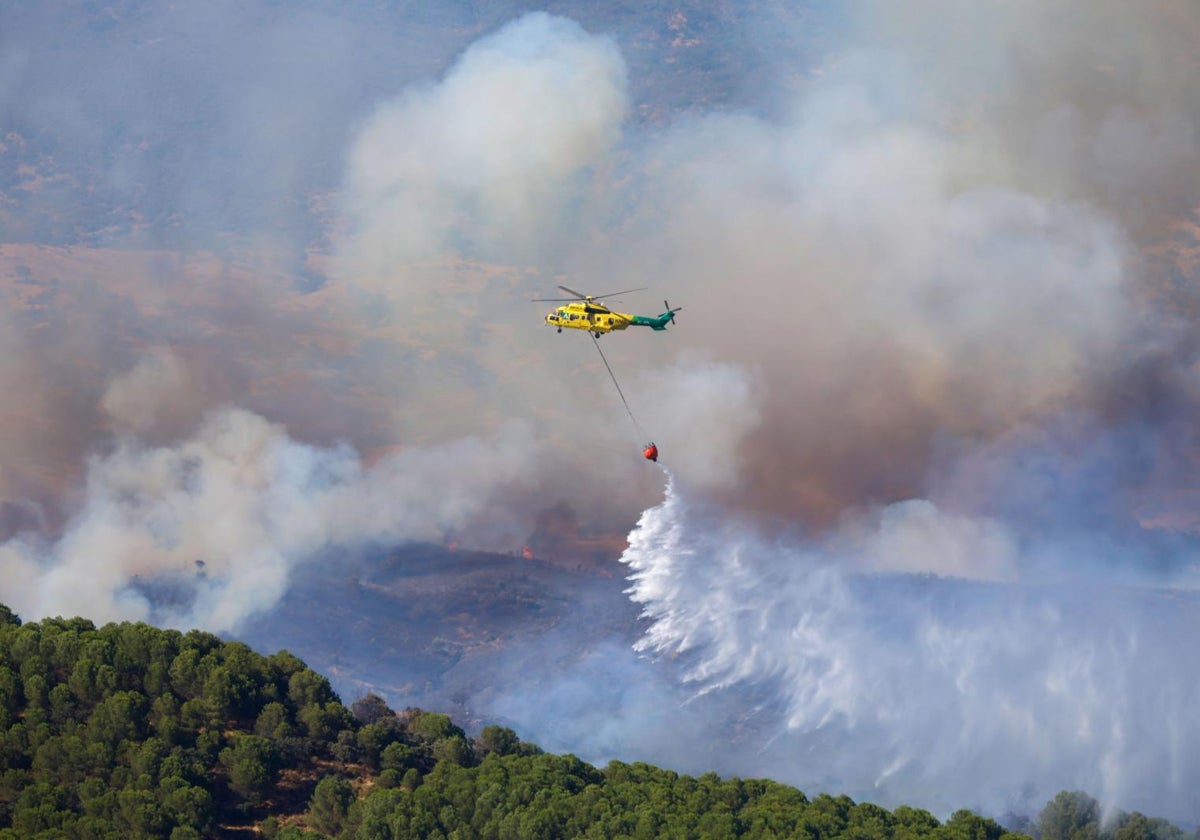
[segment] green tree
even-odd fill
[[[470,743],[461,735],[456,734],[449,737],[439,739],[433,743],[431,750],[432,756],[435,761],[447,761],[462,766],[468,766],[473,763],[474,756]]]
[[[55,725],[60,726],[73,719],[76,712],[75,697],[66,683],[57,683],[50,689],[48,697],[50,719]]]
[[[164,693],[155,696],[151,704],[150,724],[161,738],[172,744],[179,743],[182,739],[182,725],[179,714],[179,703],[176,697],[168,690],[164,689]]]
[[[335,835],[342,831],[350,807],[356,798],[353,788],[347,780],[339,776],[325,776],[317,785],[311,798],[309,809],[309,820],[316,829],[326,834]]]
[[[206,668],[203,662],[203,652],[195,647],[190,646],[180,650],[173,660],[168,671],[172,689],[181,699],[191,699],[200,695],[207,675]]]
[[[93,763],[85,742],[76,735],[64,735],[50,738],[37,749],[32,759],[32,769],[35,780],[70,786],[80,783],[89,774]]]
[[[325,704],[338,701],[326,678],[307,668],[305,668],[292,674],[288,680],[288,698],[295,707],[302,707],[315,704]]]
[[[272,702],[263,706],[254,724],[254,733],[263,737],[278,741],[293,735],[294,731],[287,708],[280,702]]]
[[[940,823],[932,814],[927,811],[902,805],[894,809],[892,813],[895,821],[893,831],[893,837],[897,840],[916,840],[930,836],[939,827]]]
[[[414,757],[412,749],[406,744],[396,741],[384,748],[380,756],[380,767],[385,770],[389,769],[398,771],[402,771],[413,765]]]
[[[1004,828],[994,821],[975,814],[967,810],[957,810],[942,827],[935,832],[935,836],[944,840],[998,840],[1007,833]]]
[[[48,711],[49,686],[44,675],[40,673],[36,664],[31,666],[31,662],[37,663],[36,659],[28,660],[22,665],[21,674],[22,689],[26,700],[26,715],[31,711]]]
[[[393,716],[394,713],[383,699],[374,693],[370,693],[362,698],[353,702],[350,707],[350,711],[357,721],[365,725],[374,723],[382,719]]]
[[[17,675],[7,666],[0,664],[0,729],[5,729],[15,721],[22,705],[23,698]]]
[[[86,645],[83,655],[74,663],[67,681],[72,693],[85,708],[91,708],[117,690],[118,676],[115,668],[105,660],[109,653],[107,646],[98,643]]]
[[[227,772],[231,789],[248,802],[255,804],[262,801],[275,783],[279,772],[278,750],[270,740],[256,735],[237,734],[231,739],[230,746],[220,751],[218,759]]]
[[[275,696],[270,699],[283,700],[286,696],[291,676],[297,672],[306,669],[304,662],[286,650],[281,650],[267,657],[265,663],[265,670],[269,680],[276,688]]]
[[[852,830],[874,837],[888,838],[892,836],[896,820],[891,813],[871,803],[858,803],[850,811],[848,817],[848,824]]]
[[[145,737],[147,726],[147,715],[149,703],[144,695],[131,691],[122,691],[115,693],[97,705],[88,720],[89,733],[92,740],[101,741],[114,748],[123,740],[140,740]]]
[[[1121,812],[1117,817],[1107,834],[1114,840],[1185,840],[1189,835],[1181,829],[1167,821],[1159,818],[1151,818],[1138,812],[1128,813]]]
[[[148,790],[127,787],[118,793],[118,813],[116,823],[126,837],[160,837],[165,833],[167,822],[153,792]]]
[[[185,701],[180,708],[179,716],[182,726],[190,730],[219,730],[223,728],[223,719],[221,713],[208,696],[197,696]]]
[[[465,734],[459,727],[455,726],[448,715],[429,712],[419,712],[408,727],[413,734],[428,741],[433,741],[451,736],[456,734],[461,735]]]
[[[260,689],[267,681],[262,659],[243,643],[230,642],[221,647],[221,664],[212,670],[205,681],[204,692],[223,719],[230,719],[246,723],[253,721],[257,713]]]
[[[483,728],[478,740],[480,756],[494,753],[501,756],[515,754],[519,751],[520,741],[517,735],[512,729],[495,725],[490,725]]]
[[[192,784],[177,776],[164,777],[160,783],[157,796],[162,805],[164,812],[176,826],[189,826],[207,834],[214,817],[214,805],[211,793],[203,787]]]
[[[1098,801],[1082,791],[1061,791],[1044,807],[1037,819],[1038,834],[1044,840],[1097,840],[1101,811]]]
[[[55,784],[43,783],[36,783],[23,788],[16,802],[13,811],[12,826],[20,837],[34,837],[44,832],[51,834],[57,831],[61,831],[72,815],[67,806],[67,795],[65,790]]]
[[[340,731],[353,726],[353,721],[345,707],[336,701],[322,704],[314,703],[301,707],[295,717],[310,740],[322,744],[327,744],[335,740]]]
[[[379,769],[382,752],[390,745],[398,742],[402,743],[406,741],[406,731],[402,722],[396,716],[382,718],[375,722],[360,727],[356,734],[361,760],[367,763],[373,769]]]

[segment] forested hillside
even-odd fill
[[[95,626],[85,619],[56,619],[24,624],[5,606],[0,608],[0,838],[193,838],[224,836],[387,838],[690,837],[802,837],[811,840],[1019,840],[994,821],[963,810],[942,823],[926,811],[902,806],[892,811],[837,795],[808,796],[773,781],[682,776],[650,765],[613,762],[600,770],[572,756],[547,755],[504,727],[487,726],[473,739],[443,714],[411,709],[396,713],[372,694],[345,708],[326,680],[286,651],[267,656],[202,631],[181,632],[128,623]],[[1029,828],[1047,840],[1181,840],[1183,833],[1165,821],[1123,814],[1101,831],[1099,804],[1083,793],[1060,793]]]

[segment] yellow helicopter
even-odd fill
[[[644,316],[613,311],[599,300],[645,289],[632,289],[595,296],[583,294],[562,285],[557,287],[574,297],[568,298],[546,299],[532,299],[536,302],[564,302],[566,305],[559,306],[545,316],[545,322],[561,331],[565,328],[589,331],[596,338],[613,331],[625,329],[630,326],[646,326],[656,331],[666,330],[666,324],[675,322],[674,313],[680,311],[682,307],[671,308],[668,302],[664,300],[665,311],[659,316]]]

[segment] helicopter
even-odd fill
[[[657,316],[644,316],[613,311],[600,300],[636,291],[642,291],[646,287],[598,295],[585,295],[561,284],[558,288],[573,296],[569,298],[541,299],[532,299],[536,302],[562,302],[566,305],[559,306],[545,316],[546,323],[557,328],[560,334],[564,328],[588,331],[596,338],[613,331],[625,329],[630,326],[647,326],[656,331],[664,331],[668,323],[675,323],[674,313],[680,311],[682,307],[671,308],[664,299],[664,312]]]

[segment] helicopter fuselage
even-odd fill
[[[559,329],[576,329],[590,332],[597,336],[614,331],[623,330],[630,326],[647,326],[659,331],[664,330],[672,315],[670,310],[657,317],[650,317],[613,311],[602,304],[591,301],[571,302],[558,307],[545,316],[546,323]]]
[[[617,330],[623,330],[632,324],[637,316],[613,311],[602,305],[592,302],[581,301],[568,303],[558,307],[545,316],[546,323],[559,328],[574,329],[589,331],[595,334],[602,334]]]

